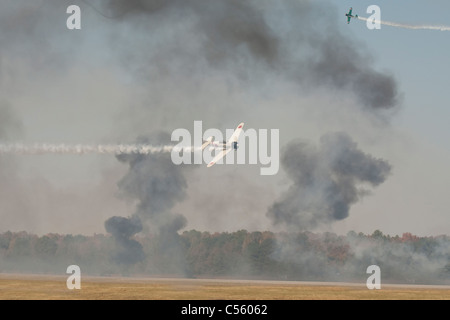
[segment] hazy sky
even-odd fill
[[[450,25],[450,4],[446,1],[277,1],[210,2],[207,6],[200,1],[142,1],[55,1],[0,0],[0,139],[10,142],[39,143],[130,143],[157,130],[171,132],[178,128],[193,129],[193,120],[203,120],[204,128],[232,129],[240,122],[253,129],[279,129],[282,150],[292,140],[300,139],[314,148],[318,148],[321,137],[331,132],[346,132],[360,151],[390,163],[391,171],[385,180],[350,206],[348,217],[317,227],[318,232],[325,230],[343,233],[352,230],[370,233],[377,229],[392,235],[410,232],[420,235],[450,234],[450,174],[449,83],[450,65],[448,60],[450,31],[412,30],[382,26],[381,30],[368,30],[364,21],[352,21],[349,26],[344,15],[352,5],[354,14],[369,16],[365,11],[369,5],[380,5],[382,20],[411,24]],[[91,234],[105,232],[104,221],[111,216],[131,216],[138,200],[125,196],[117,184],[128,172],[128,165],[108,155],[0,155],[0,232],[24,230],[41,234],[50,232]],[[266,216],[270,206],[281,198],[293,183],[283,168],[274,176],[259,176],[259,165],[199,166],[184,173],[187,185],[185,198],[176,200],[172,210],[187,217],[186,229],[220,231],[280,229]],[[75,3],[81,7],[81,30],[68,30],[66,7]]]

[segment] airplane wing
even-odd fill
[[[201,147],[201,150],[204,150],[208,145],[212,143],[213,137],[209,137],[206,141],[205,140]]]
[[[244,123],[240,123],[228,141],[229,143],[233,142],[237,142],[240,135],[243,129]]]
[[[225,149],[220,152],[220,153],[216,155],[212,161],[207,165],[207,167],[211,167],[212,166],[219,160],[225,156],[226,154],[232,150],[230,147],[229,149]]]
[[[352,7],[351,7],[347,15],[346,13],[347,18],[348,16],[348,25],[350,23],[352,16],[353,18],[352,13]]]

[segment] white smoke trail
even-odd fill
[[[412,25],[393,22],[387,21],[377,20],[373,20],[374,23],[381,23],[379,24],[395,27],[410,29],[415,30],[435,30],[446,31],[450,31],[450,26],[445,26],[443,25],[439,26],[427,25]],[[358,16],[357,18],[360,20],[366,21],[370,20],[367,18]]]
[[[111,144],[89,145],[85,145],[79,144],[75,145],[57,144],[39,144],[27,145],[19,143],[12,144],[0,144],[0,154],[29,154],[33,155],[46,154],[110,154],[114,155],[125,154],[146,154],[169,153],[173,151],[178,151],[193,152],[202,148],[194,147],[176,147],[172,145],[165,145],[157,146],[142,144]]]

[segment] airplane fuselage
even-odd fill
[[[210,150],[217,149],[221,149],[225,150],[230,148],[234,150],[237,150],[239,146],[238,147],[238,142],[230,142],[232,143],[224,142],[220,142],[214,141],[216,142],[212,142],[211,145]]]
[[[349,12],[344,15],[346,16],[348,20],[347,22],[350,23],[351,18],[356,18],[359,16],[357,15],[352,15],[352,8],[350,8]]]

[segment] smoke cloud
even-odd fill
[[[287,191],[269,208],[268,215],[275,224],[284,224],[297,230],[307,230],[322,224],[344,219],[349,215],[350,207],[359,200],[361,196],[368,194],[368,190],[361,186],[367,185],[374,187],[384,182],[391,171],[391,167],[387,161],[376,158],[359,150],[356,143],[345,133],[330,133],[321,137],[319,147],[317,148],[307,143],[299,141],[292,142],[287,145],[281,159],[284,168],[293,183]]]
[[[184,216],[171,212],[173,206],[184,199],[186,195],[187,182],[183,174],[184,167],[174,165],[170,158],[170,154],[164,153],[155,153],[151,154],[120,154],[116,156],[119,161],[129,165],[129,172],[117,183],[122,197],[136,201],[136,212],[129,218],[114,216],[105,221],[105,228],[115,239],[118,244],[120,260],[132,265],[143,258],[142,246],[136,241],[131,238],[136,234],[144,230],[156,235],[159,239],[159,253],[167,259],[177,260],[181,257],[178,246],[178,231],[186,225],[187,221]],[[170,134],[159,132],[147,137],[140,137],[137,143],[149,145],[168,144],[170,140]],[[173,266],[182,267],[181,260]]]
[[[105,221],[105,230],[114,237],[117,246],[115,256],[114,254],[113,260],[119,264],[123,264],[127,265],[134,264],[144,259],[144,254],[142,246],[139,242],[133,239],[129,239],[134,235],[142,230],[142,224],[137,216],[133,216],[129,218],[114,216]]]
[[[336,28],[337,21],[329,7],[316,2],[302,1],[285,1],[278,3],[267,1],[221,1],[175,0],[163,1],[137,0],[133,1],[105,0],[92,5],[104,16],[112,18],[113,23],[122,28],[113,42],[125,40],[125,30],[154,30],[155,37],[169,37],[173,40],[158,42],[157,51],[151,39],[139,38],[128,40],[133,50],[121,48],[117,51],[126,62],[123,66],[132,71],[138,82],[166,79],[171,85],[160,85],[167,97],[180,93],[179,89],[171,86],[180,79],[201,83],[199,90],[209,89],[209,85],[197,80],[217,75],[233,83],[235,79],[246,88],[253,88],[266,79],[273,82],[289,83],[301,91],[306,92],[312,88],[324,89],[331,92],[349,93],[356,98],[358,107],[378,113],[393,108],[399,103],[397,81],[390,75],[377,71],[372,65],[370,55]],[[303,229],[313,227],[323,222],[343,219],[348,216],[350,208],[367,191],[356,187],[360,182],[375,186],[383,182],[391,168],[385,161],[373,159],[357,149],[347,135],[343,134],[331,142],[323,141],[320,149],[304,153],[303,146],[294,146],[302,159],[295,161],[289,151],[285,154],[283,164],[295,183],[282,199],[270,208],[269,213],[275,223],[291,223]],[[157,178],[166,188],[167,194],[155,196],[153,187],[143,193],[136,185],[147,186],[138,179],[148,173],[140,164],[132,165],[134,156],[125,156],[123,161],[130,164],[130,171],[119,184],[122,190],[140,200],[137,213],[141,218],[149,211],[153,221],[163,219],[166,206],[171,208],[173,199],[179,199],[180,190],[170,188],[172,177]],[[152,104],[138,109],[153,119],[160,109],[170,115],[161,115],[162,120],[169,123],[174,122],[166,118],[172,115],[176,118],[180,106],[164,96],[159,98],[159,92],[150,96]],[[188,102],[191,112],[209,118],[212,113],[219,119],[222,111],[212,110],[216,97],[206,93],[195,106]],[[241,111],[230,103],[226,106],[228,114]],[[329,159],[327,153],[337,148],[335,159]],[[347,156],[339,148],[351,152]],[[161,171],[170,169],[161,164]],[[153,202],[146,199],[147,191]],[[283,24],[279,19],[279,15],[283,15]],[[332,148],[334,141],[339,145]],[[351,161],[345,168],[345,161]],[[180,172],[180,180],[185,180]],[[166,224],[157,222],[160,227]],[[158,108],[159,103],[165,107]]]
[[[111,126],[111,135],[100,141],[129,140],[147,133],[148,128],[171,130],[199,119],[212,126],[223,128],[238,123],[235,117],[251,117],[255,128],[269,123],[271,127],[294,128],[304,105],[295,101],[303,92],[322,90],[332,96],[336,93],[356,98],[355,106],[380,114],[398,104],[397,82],[393,77],[375,69],[367,52],[339,31],[336,12],[327,4],[308,1],[270,1],[130,0],[64,1],[44,0],[41,6],[17,3],[6,6],[1,15],[2,70],[12,70],[9,78],[3,71],[1,81],[20,91],[30,92],[28,99],[22,100],[22,114],[26,115],[32,110],[41,115],[52,114],[39,130],[46,131],[43,142],[65,137],[67,123],[73,123],[73,141],[82,141],[76,134],[85,134],[86,139],[105,131],[98,119],[109,119],[111,110],[117,111],[114,124],[103,122],[103,127]],[[171,210],[187,197],[187,179],[184,173],[185,168],[173,165],[167,152],[142,152],[134,146],[167,146],[169,137],[149,136],[124,149],[115,145],[67,145],[41,145],[27,149],[16,144],[2,151],[21,153],[108,153],[116,155],[118,160],[130,168],[118,184],[122,197],[136,202],[136,210],[122,219],[114,219],[103,226],[119,241],[133,238],[138,232],[154,232],[173,236],[186,225],[188,214],[178,215]],[[341,203],[342,210],[328,208],[330,216],[339,218],[348,214],[348,207],[358,199],[363,191],[353,191],[337,195],[336,203]],[[70,4],[79,4],[82,11],[82,30],[70,31],[65,28],[65,9]],[[286,91],[296,107],[288,110],[285,123],[272,123],[271,119],[278,117],[285,112],[281,105],[264,98],[267,92],[281,97]],[[326,189],[329,194],[341,189],[345,179],[333,179]],[[214,173],[204,179],[206,187],[220,178],[220,174]],[[141,224],[143,231],[123,232],[130,226]],[[252,186],[260,182],[249,178],[240,180]],[[223,200],[236,195],[224,188]],[[124,97],[113,95],[119,88],[125,91]],[[260,112],[261,101],[267,102],[266,112]],[[71,103],[72,99],[83,96],[87,98]],[[324,105],[317,105],[317,110],[325,110]],[[67,90],[73,83],[80,86]],[[93,69],[99,74],[84,72]],[[362,178],[352,176],[351,182]],[[319,196],[312,194],[313,203]],[[111,85],[107,79],[117,79]],[[45,41],[38,41],[41,34]],[[345,112],[338,116],[346,118]]]
[[[286,1],[275,3],[271,1],[235,0],[227,1],[171,0],[167,1],[151,0],[105,0],[96,6],[97,11],[135,28],[151,28],[157,23],[184,26],[184,30],[176,29],[173,34],[174,42],[164,44],[152,57],[150,41],[132,42],[142,52],[146,52],[145,57],[135,52],[124,52],[126,57],[132,57],[132,63],[139,63],[134,68],[141,77],[144,73],[153,78],[156,67],[160,74],[175,73],[184,73],[191,74],[199,71],[206,75],[210,74],[211,69],[226,70],[242,81],[250,81],[258,82],[259,77],[278,77],[285,81],[294,81],[300,90],[308,90],[315,87],[351,92],[356,98],[359,104],[371,110],[394,108],[399,102],[397,81],[390,75],[377,71],[372,67],[371,56],[336,28],[337,21],[328,5],[306,1]],[[180,40],[178,32],[186,32],[184,40]],[[157,62],[157,67],[148,65],[149,61]],[[279,20],[277,14],[283,14],[283,24]],[[131,67],[127,58],[127,67]]]

